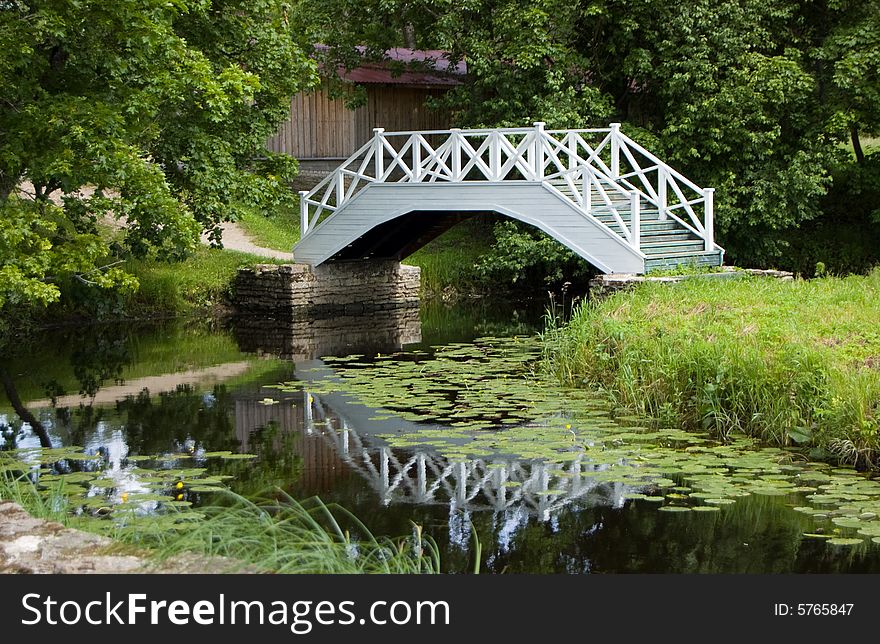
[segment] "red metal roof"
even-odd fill
[[[417,50],[405,48],[393,48],[385,52],[385,61],[366,61],[355,69],[347,70],[341,67],[337,69],[337,74],[343,79],[354,83],[373,84],[386,84],[410,86],[454,86],[462,83],[462,78],[467,72],[466,62],[460,61],[453,65],[447,57],[447,52],[440,50]],[[413,69],[408,69],[399,73],[399,65],[394,64],[412,65]],[[326,51],[328,47],[321,45],[315,45],[316,50]],[[365,52],[365,47],[357,47],[361,54]]]

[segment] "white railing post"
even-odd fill
[[[345,198],[345,190],[344,175],[341,170],[337,170],[336,181],[336,208],[341,207],[342,204]]]
[[[631,223],[632,229],[632,236],[631,245],[638,251],[640,247],[640,196],[638,192],[634,190],[630,194]]]
[[[421,178],[421,135],[418,134],[414,134],[411,148],[412,152],[412,180],[415,182],[419,182]]]
[[[534,133],[532,161],[535,172],[534,176],[537,181],[543,181],[544,177],[544,162],[545,158],[544,149],[544,130],[545,122],[535,122],[534,125],[535,132]]]
[[[565,142],[567,151],[569,156],[568,163],[568,170],[574,170],[577,166],[576,158],[577,154],[577,140],[575,132],[569,132],[566,136]]]
[[[581,169],[581,179],[583,195],[583,204],[585,209],[592,214],[591,210],[592,208],[592,179],[586,166]]]
[[[461,180],[461,153],[460,128],[452,128],[450,136],[452,146],[451,148],[452,174],[451,181],[456,182]]]
[[[303,237],[307,233],[309,225],[309,212],[307,196],[310,193],[304,189],[298,192],[300,197],[301,237]]]
[[[714,188],[706,188],[703,190],[704,196],[704,213],[705,217],[704,224],[705,251],[713,251],[715,247],[714,240]]]
[[[610,134],[611,152],[611,177],[616,180],[620,177],[620,168],[619,164],[620,158],[620,123],[611,123],[610,126],[611,130]]]
[[[658,205],[659,209],[658,220],[663,221],[667,219],[668,200],[667,196],[668,178],[666,168],[662,165],[658,167]]]
[[[375,174],[375,179],[379,182],[384,174],[384,145],[383,141],[384,137],[384,128],[374,128],[374,152]]]
[[[501,162],[501,147],[500,140],[501,134],[497,131],[490,134],[489,150],[490,154],[490,168],[492,180],[499,181],[502,179],[501,174],[502,163]]]

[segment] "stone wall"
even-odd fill
[[[420,268],[385,260],[365,260],[327,263],[316,267],[300,264],[277,265],[271,264],[258,265],[251,268],[240,269],[233,286],[233,303],[238,313],[246,315],[254,314],[293,318],[338,315],[358,315],[371,312],[419,306]]]

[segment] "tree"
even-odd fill
[[[0,308],[58,301],[63,281],[73,279],[101,288],[135,289],[137,283],[117,265],[127,255],[178,258],[193,249],[203,228],[217,237],[217,222],[235,217],[241,205],[269,208],[292,198],[287,182],[295,171],[295,161],[266,153],[263,143],[287,114],[290,96],[314,81],[315,66],[292,35],[288,6],[278,0],[122,0],[110,3],[97,0],[0,0],[0,228]],[[125,224],[122,243],[110,245],[100,224],[113,218]]]

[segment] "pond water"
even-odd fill
[[[0,446],[8,455],[6,468],[28,467],[45,490],[64,485],[78,511],[104,521],[147,520],[172,508],[208,504],[223,487],[251,496],[277,487],[300,499],[316,496],[349,509],[376,535],[409,535],[416,523],[438,543],[444,571],[471,571],[479,542],[482,571],[559,573],[618,572],[880,572],[880,484],[848,469],[807,462],[794,452],[762,448],[741,437],[723,446],[705,437],[646,423],[615,410],[605,398],[587,391],[563,389],[541,377],[538,333],[544,306],[467,302],[452,306],[427,302],[421,310],[363,317],[293,322],[247,319],[224,324],[184,321],[52,331],[4,362],[8,380],[31,417],[19,419],[8,396],[0,398]]]

